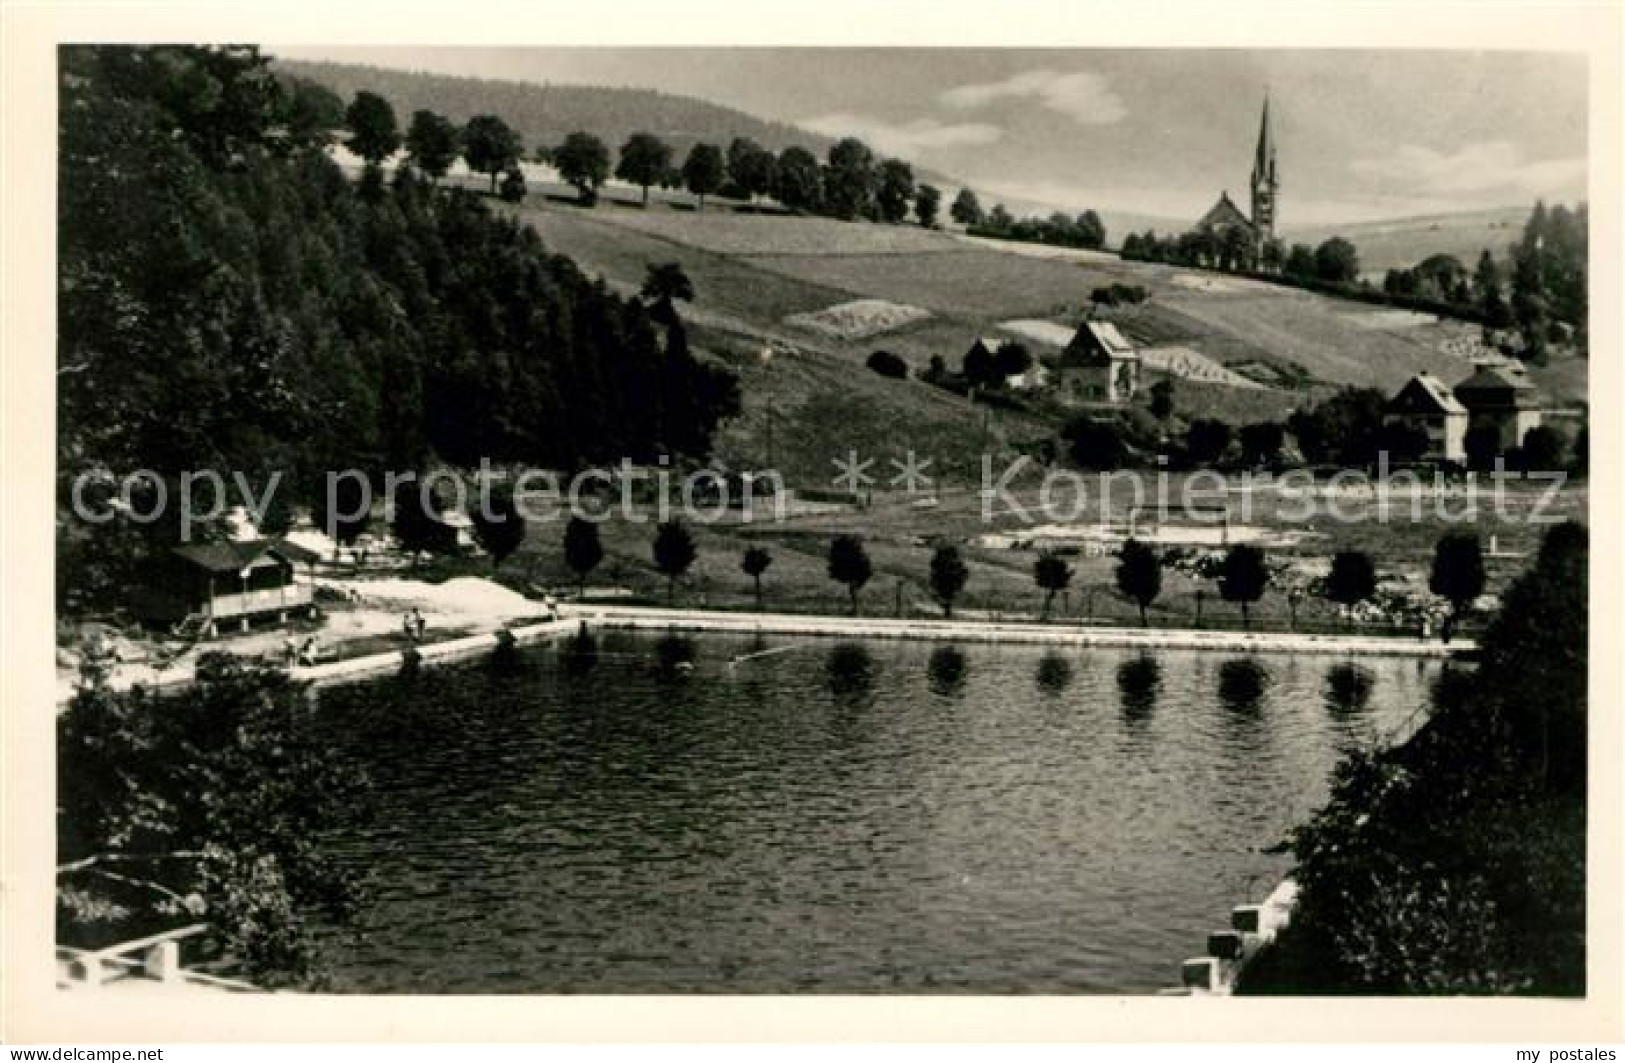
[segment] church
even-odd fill
[[[1274,238],[1279,188],[1275,143],[1270,124],[1269,101],[1267,95],[1264,102],[1251,179],[1251,216],[1245,215],[1225,190],[1215,205],[1197,222],[1194,230],[1222,243],[1230,231],[1240,231],[1248,237],[1255,254],[1260,253],[1264,245]]]

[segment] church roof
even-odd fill
[[[1138,358],[1134,347],[1121,333],[1113,323],[1089,320],[1082,323],[1071,341],[1062,353],[1059,365],[1067,366],[1107,365],[1114,360]]]
[[[1251,229],[1252,223],[1229,197],[1227,192],[1223,192],[1217,202],[1197,223],[1197,229],[1209,231],[1218,229],[1239,227]]]

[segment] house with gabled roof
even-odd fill
[[[1465,461],[1465,438],[1468,426],[1468,411],[1443,381],[1429,373],[1423,372],[1412,377],[1389,401],[1385,409],[1385,423],[1400,424],[1415,430],[1427,438],[1427,448],[1421,456],[1425,459],[1459,464]]]
[[[1141,360],[1137,350],[1113,323],[1087,319],[1079,327],[1073,338],[1058,358],[1055,377],[1061,400],[1075,404],[1095,403],[1120,406],[1130,403],[1138,392]]]
[[[1487,429],[1494,432],[1496,451],[1502,453],[1521,445],[1528,432],[1542,424],[1545,402],[1522,365],[1510,362],[1481,362],[1471,376],[1454,386],[1454,395],[1467,410],[1467,430]]]

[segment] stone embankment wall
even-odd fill
[[[1232,910],[1230,928],[1211,932],[1208,936],[1206,955],[1185,960],[1180,967],[1180,986],[1169,992],[1180,995],[1228,996],[1232,994],[1239,977],[1247,965],[1272,943],[1277,934],[1290,923],[1298,892],[1297,883],[1287,878],[1262,903],[1237,906]]]

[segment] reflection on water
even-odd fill
[[[1161,686],[1161,670],[1156,657],[1149,653],[1141,653],[1121,661],[1116,672],[1123,717],[1131,723],[1143,723],[1150,717],[1155,707]]]
[[[561,655],[566,671],[573,676],[583,675],[592,670],[598,660],[598,642],[595,636],[583,630],[564,641]]]
[[[852,642],[839,642],[829,651],[827,662],[827,682],[837,704],[847,708],[864,708],[872,697],[876,670],[874,659],[865,644]]]
[[[1218,695],[1223,706],[1232,713],[1246,715],[1256,715],[1260,710],[1264,693],[1270,682],[1270,674],[1258,660],[1249,657],[1226,660],[1219,665]]]
[[[1373,680],[1369,671],[1351,661],[1332,665],[1327,671],[1325,702],[1330,711],[1338,715],[1346,715],[1362,711],[1369,701],[1372,693]]]
[[[1035,673],[1035,684],[1039,690],[1051,696],[1058,696],[1064,693],[1073,680],[1073,667],[1071,662],[1059,654],[1052,651],[1047,653],[1039,660]]]
[[[940,646],[932,651],[928,663],[928,671],[931,691],[939,697],[950,698],[958,696],[964,690],[967,667],[966,655],[956,646],[949,644]]]
[[[1340,749],[1368,734],[1389,734],[1426,701],[1439,669],[1407,662],[1363,661],[1354,680],[1341,661],[1133,651],[604,635],[519,651],[515,658],[321,691],[320,723],[339,754],[359,762],[377,782],[376,799],[320,843],[331,858],[371,875],[377,890],[360,939],[332,938],[336,989],[381,992],[1154,992],[1234,904],[1260,896],[1287,868],[1287,857],[1260,852],[1320,804]]]
[[[660,638],[655,645],[655,660],[658,673],[667,680],[687,678],[692,672],[696,652],[696,646],[693,640],[682,635],[669,634]]]

